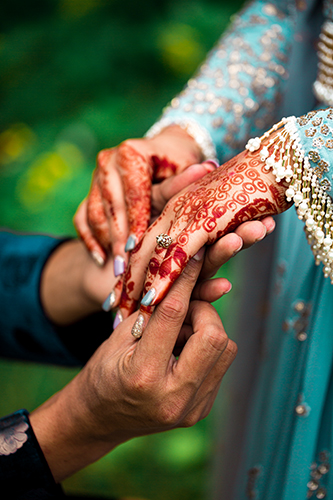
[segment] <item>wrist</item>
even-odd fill
[[[194,163],[201,163],[205,158],[201,148],[192,135],[189,134],[186,129],[176,124],[171,124],[163,128],[158,134],[148,137],[155,150],[161,150],[161,145],[166,151],[170,150],[170,145],[175,144],[177,155],[178,158],[184,156],[184,151],[186,154],[186,158],[188,166]],[[157,149],[154,147],[157,146]]]
[[[116,433],[109,433],[106,439],[99,430],[99,423],[87,404],[86,387],[82,388],[82,383],[78,380],[79,374],[63,389],[30,414],[30,421],[40,447],[56,482],[59,483],[76,472],[96,461],[110,451],[122,441],[116,438]],[[97,396],[90,394],[90,398]]]
[[[40,292],[40,296],[43,307],[46,314],[50,320],[59,325],[68,325],[78,320],[101,309],[101,304],[93,294],[89,294],[85,282],[85,277],[89,265],[96,267],[82,243],[78,240],[71,240],[64,243],[55,250],[46,263],[41,277]]]

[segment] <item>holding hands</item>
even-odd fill
[[[190,260],[184,272],[165,298],[156,308],[147,325],[144,337],[138,343],[129,333],[137,317],[137,312],[127,318],[98,349],[80,373],[63,389],[31,414],[30,418],[34,431],[56,481],[61,481],[83,467],[95,461],[121,443],[134,437],[179,427],[190,426],[208,415],[223,377],[236,355],[236,345],[227,338],[220,319],[214,308],[207,301],[191,301],[191,293],[199,274],[203,261],[197,258]],[[202,292],[202,298],[210,294],[215,301],[218,297],[213,287],[210,291]]]
[[[184,269],[188,261],[206,245],[214,245],[206,249],[206,260],[211,260],[211,253],[216,254],[215,243],[223,236],[232,231],[246,221],[258,219],[284,211],[289,207],[284,195],[286,187],[284,183],[277,183],[274,175],[266,170],[258,152],[254,153],[243,152],[222,166],[186,188],[168,203],[160,217],[151,225],[138,245],[132,253],[130,262],[125,276],[120,309],[123,318],[135,308],[143,293],[139,322],[133,333],[139,336],[151,311],[151,306],[158,304]],[[215,270],[204,265],[201,276],[202,280],[210,277]],[[166,234],[166,245],[156,243],[156,236]]]
[[[202,153],[193,138],[178,126],[170,126],[152,139],[134,139],[125,141],[117,147],[101,151],[98,156],[90,193],[80,206],[75,217],[75,222],[79,235],[98,264],[103,265],[112,253],[115,260],[115,275],[122,274],[127,258],[126,251],[132,250],[147,228],[152,215],[160,215],[162,195],[159,182],[181,173],[189,166],[202,160]],[[188,181],[192,182],[198,178],[200,172],[192,172],[191,178],[186,177],[180,185],[176,182],[175,187],[168,185],[166,194],[168,198],[184,187]]]

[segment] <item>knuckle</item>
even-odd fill
[[[175,402],[172,397],[160,406],[158,417],[160,424],[166,427],[171,427],[179,426],[183,416],[183,410],[181,402]]]
[[[224,355],[229,358],[230,358],[231,362],[236,357],[238,350],[237,344],[233,341],[229,339],[227,339],[227,344],[224,351]]]
[[[144,367],[146,368],[136,371],[131,375],[129,384],[133,392],[140,395],[149,397],[153,397],[156,389],[157,383],[157,377],[155,371],[149,366]]]
[[[99,152],[97,155],[97,162],[98,166],[103,168],[104,167],[106,166],[109,160],[111,154],[111,150],[109,149],[105,149],[100,151]]]
[[[229,341],[228,337],[223,328],[216,325],[210,325],[209,334],[205,337],[206,349],[210,351],[216,352],[220,354],[224,352],[228,347]]]
[[[185,315],[186,311],[186,305],[183,299],[176,297],[167,297],[161,304],[158,310],[159,315],[161,320],[164,324],[170,324],[178,323],[182,320]]]
[[[193,412],[187,416],[184,420],[182,424],[182,427],[187,428],[192,427],[198,423],[201,419],[196,413]]]

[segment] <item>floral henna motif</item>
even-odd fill
[[[122,175],[124,190],[127,204],[130,233],[135,234],[138,240],[147,228],[149,223],[151,208],[151,188],[153,172],[152,167],[147,163],[146,159],[131,146],[125,142],[119,148],[119,157],[118,161]]]
[[[181,171],[180,167],[174,163],[170,162],[166,157],[162,158],[155,155],[151,157],[153,168],[153,180],[158,182],[163,180],[174,175],[175,175]]]
[[[158,303],[165,295],[172,284],[182,271],[192,256],[190,250],[194,244],[193,236],[197,234],[196,239],[204,244],[213,244],[217,239],[234,230],[242,223],[249,220],[258,219],[286,210],[290,205],[286,201],[284,196],[285,186],[276,184],[273,176],[261,171],[260,167],[262,163],[259,158],[244,152],[223,166],[223,170],[218,169],[206,175],[203,179],[196,182],[184,193],[174,201],[172,209],[174,214],[175,223],[172,227],[171,235],[175,234],[175,227],[186,224],[186,228],[178,235],[174,244],[169,247],[157,273],[153,254],[152,261],[154,265],[149,267],[145,287],[145,291],[149,288],[148,284],[153,283],[154,278],[157,278],[153,286],[158,289],[154,304]],[[164,285],[156,283],[164,281]]]

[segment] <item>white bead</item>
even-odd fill
[[[296,203],[300,203],[302,201],[303,197],[302,193],[298,192],[297,192],[294,197],[295,204]]]
[[[324,233],[319,227],[317,230],[316,228],[315,235],[318,240],[322,240],[324,237]]]
[[[328,246],[327,247],[331,246],[332,242],[332,239],[328,236],[326,236],[323,241],[324,246]]]
[[[289,187],[286,191],[285,195],[289,198],[293,198],[293,197],[295,193],[294,189],[291,187]]]

